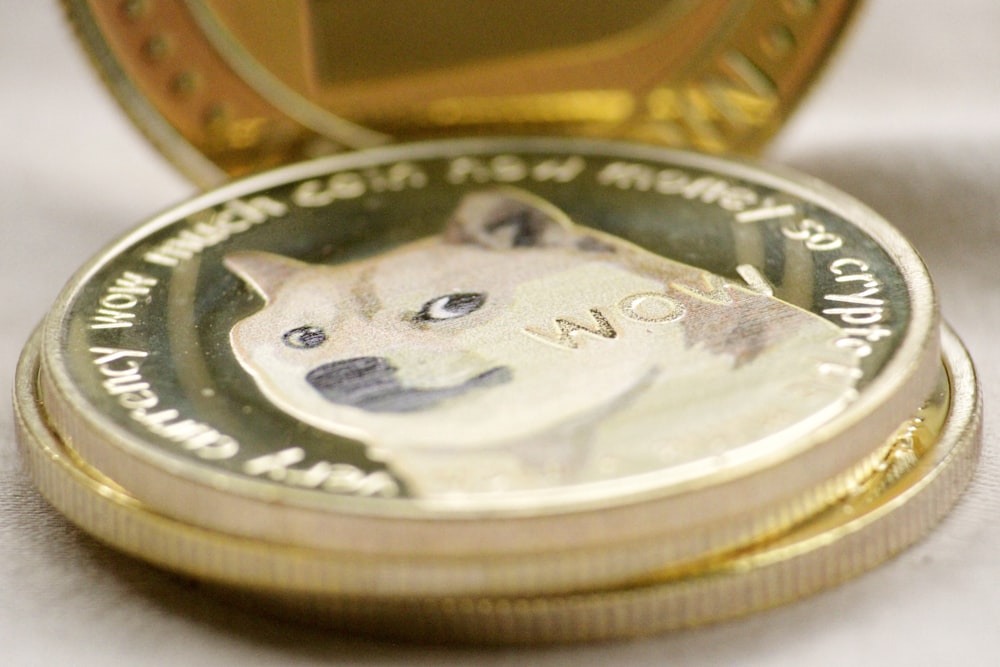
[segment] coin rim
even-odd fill
[[[910,286],[913,316],[909,331],[884,369],[840,417],[800,442],[786,442],[747,465],[674,486],[637,490],[621,479],[615,496],[595,497],[585,489],[560,504],[550,502],[496,507],[441,505],[425,498],[402,501],[331,496],[215,470],[147,446],[145,438],[123,433],[115,421],[91,408],[71,382],[44,392],[50,419],[61,436],[81,448],[90,463],[161,512],[193,524],[247,537],[374,556],[387,553],[410,559],[491,553],[493,561],[482,576],[495,588],[564,590],[599,573],[606,582],[620,581],[667,562],[679,564],[742,546],[795,524],[840,497],[881,458],[870,443],[884,443],[899,424],[912,415],[940,373],[937,330],[919,323],[937,324],[937,312],[929,280],[913,250],[892,227],[845,195],[803,176],[793,183],[779,171],[687,153],[613,142],[556,139],[474,140],[427,143],[337,156],[260,175],[196,199],[134,231],[80,272],[48,319],[42,356],[43,378],[60,360],[60,315],[93,272],[144,236],[201,208],[262,187],[323,174],[334,169],[384,163],[391,159],[442,159],[475,152],[573,153],[648,160],[713,171],[792,193],[842,214],[884,248]],[[603,555],[585,563],[554,556],[588,551]],[[441,578],[441,586],[472,586],[449,573]],[[853,216],[837,210],[854,207]]]
[[[365,167],[401,160],[446,159],[466,155],[510,153],[580,155],[635,159],[714,172],[780,190],[827,208],[864,232],[894,261],[909,290],[911,315],[906,334],[885,366],[844,412],[816,430],[812,437],[772,450],[713,474],[710,481],[696,480],[674,488],[615,494],[612,505],[629,505],[691,492],[692,486],[714,488],[776,468],[776,464],[809,460],[811,453],[824,448],[835,463],[820,466],[821,473],[815,473],[817,462],[809,461],[810,482],[784,485],[778,488],[811,488],[856,463],[869,451],[867,445],[850,443],[883,441],[916,407],[934,383],[940,351],[937,329],[939,318],[935,293],[921,259],[900,233],[869,208],[817,180],[779,168],[642,145],[619,142],[524,138],[451,140],[369,150],[330,157],[286,167],[238,181],[184,203],[153,218],[101,251],[73,276],[46,319],[42,347],[43,377],[49,378],[69,414],[63,416],[106,437],[92,444],[121,452],[172,474],[213,487],[221,475],[226,479],[227,492],[253,498],[268,497],[272,483],[212,469],[145,446],[145,441],[119,428],[115,421],[91,408],[62,363],[61,335],[67,314],[78,293],[98,270],[145,237],[198,211],[242,195],[344,169]],[[413,518],[415,514],[396,503],[282,488],[282,497],[290,504],[372,516]],[[587,503],[576,499],[550,508],[492,508],[449,506],[439,511],[427,500],[408,499],[423,518],[491,517],[546,513],[560,514],[586,509]],[[847,442],[841,448],[824,445],[834,439]],[[603,497],[595,503],[606,510],[610,499]],[[134,492],[139,491],[130,480],[120,480]]]

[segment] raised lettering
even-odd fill
[[[625,190],[632,190],[647,191],[651,189],[656,181],[656,171],[648,166],[634,163],[612,162],[604,167],[597,175],[597,180],[601,185],[612,186]]]
[[[537,339],[557,346],[572,349],[578,349],[579,345],[577,334],[586,334],[596,338],[613,339],[617,337],[617,332],[608,320],[598,308],[592,308],[589,312],[596,324],[595,328],[564,318],[555,318],[556,332],[545,332],[530,328],[523,329],[524,333]]]
[[[822,313],[830,315],[837,315],[844,323],[852,325],[868,325],[877,323],[883,319],[884,309],[880,307],[839,307],[823,309]]]
[[[650,323],[662,323],[676,321],[682,318],[686,312],[686,308],[679,302],[662,293],[649,292],[631,295],[621,300],[618,305],[620,312],[626,317],[635,321]]]
[[[164,409],[154,412],[149,412],[159,404],[159,398],[140,372],[141,360],[148,357],[147,351],[100,347],[92,347],[89,352],[99,356],[93,361],[101,375],[108,378],[101,384],[107,394],[117,398],[119,404],[128,411],[129,417],[141,424],[151,433],[177,443],[200,458],[211,460],[230,458],[240,451],[238,442],[203,423],[190,419],[181,419],[177,409]]]
[[[581,156],[571,156],[561,161],[557,159],[545,160],[533,166],[531,170],[532,179],[539,182],[553,181],[559,183],[567,183],[573,181],[586,167],[586,161]]]
[[[670,287],[680,292],[697,299],[715,305],[725,306],[733,304],[733,299],[726,287],[725,280],[713,274],[702,272],[701,276],[702,286],[690,286],[675,282],[670,283]]]
[[[178,234],[143,255],[143,259],[148,263],[174,268],[184,261],[190,260],[197,254],[228,239],[232,236],[246,231],[255,225],[259,225],[275,217],[281,217],[287,213],[288,207],[284,203],[265,196],[258,196],[246,201],[235,199],[227,202],[218,210],[211,213],[207,220],[194,220],[189,228],[181,230]]]
[[[149,295],[152,288],[157,284],[157,280],[148,276],[130,271],[125,271],[106,291],[99,301],[99,307],[90,318],[89,329],[132,328],[136,313],[129,312],[140,304],[139,298]]]
[[[880,287],[874,286],[863,291],[852,294],[833,294],[825,295],[824,299],[835,302],[875,306],[884,305],[885,301],[880,298],[872,298],[872,295],[880,293]]]
[[[325,491],[336,493],[347,493],[364,496],[395,497],[399,492],[399,486],[389,474],[383,471],[367,473],[351,464],[320,461],[305,469],[299,469],[291,467],[305,460],[305,451],[300,447],[291,447],[280,451],[255,458],[244,463],[243,470],[246,474],[253,476],[265,476],[274,481],[300,488],[320,488]]]
[[[744,224],[782,218],[795,215],[796,211],[796,207],[791,204],[776,204],[768,198],[760,208],[745,210],[735,215],[735,220],[739,223]]]
[[[276,481],[284,480],[289,467],[305,459],[305,451],[300,447],[290,447],[272,454],[265,455],[244,462],[243,469],[246,474],[253,476],[265,475]]]

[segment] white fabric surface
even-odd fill
[[[725,624],[636,641],[525,650],[461,650],[412,647],[332,636],[257,616],[252,610],[230,608],[193,590],[189,584],[116,554],[73,529],[38,496],[19,469],[10,407],[0,407],[0,665],[214,665],[218,664],[437,665],[656,665],[669,664],[868,665],[1000,665],[1000,438],[994,405],[1000,393],[1000,294],[997,268],[1000,258],[1000,3],[995,0],[871,0],[831,69],[769,153],[769,159],[821,177],[869,204],[901,228],[925,257],[940,289],[943,311],[968,344],[980,372],[987,405],[984,460],[968,492],[938,530],[895,560],[852,582],[799,603]],[[5,2],[0,3],[0,197],[4,211],[0,249],[4,313],[0,326],[0,393],[8,394],[20,346],[72,272],[114,236],[194,191],[127,122],[90,70],[54,2]]]

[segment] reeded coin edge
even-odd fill
[[[154,512],[120,488],[103,481],[67,451],[43,422],[36,392],[37,340],[33,340],[22,357],[16,382],[15,411],[20,448],[36,485],[49,502],[85,531],[116,548],[153,564],[247,592],[254,591],[287,610],[309,610],[313,621],[320,618],[332,625],[368,628],[374,632],[477,642],[545,642],[601,639],[654,632],[726,618],[789,601],[830,586],[870,568],[914,542],[940,520],[971,478],[978,457],[981,429],[981,405],[972,363],[955,335],[945,331],[945,362],[952,384],[952,403],[938,442],[912,470],[890,485],[874,502],[864,500],[832,528],[798,541],[796,535],[808,533],[808,523],[785,537],[681,576],[649,577],[634,585],[573,594],[523,597],[430,596],[418,592],[404,595],[405,586],[373,599],[379,588],[345,587],[345,581],[366,581],[371,576],[369,560],[237,537],[185,524]],[[380,563],[389,577],[409,578],[406,559],[388,559]],[[451,576],[451,563],[444,559],[434,568],[418,568],[420,577]],[[573,560],[586,571],[587,553],[580,553]],[[394,620],[420,618],[420,623],[396,624]]]

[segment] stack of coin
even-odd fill
[[[917,254],[889,224],[845,194],[785,170],[637,144],[580,139],[480,138],[378,148],[289,166],[230,184],[163,213],[111,245],[73,278],[23,355],[15,399],[22,447],[39,490],[66,516],[102,541],[154,564],[215,584],[224,593],[323,624],[399,637],[500,643],[586,640],[641,634],[721,619],[797,598],[862,572],[916,540],[944,514],[969,479],[978,455],[980,399],[964,348],[940,321],[931,282]]]
[[[228,185],[160,215],[109,247],[74,277],[24,352],[14,398],[23,453],[40,492],[78,526],[126,553],[211,584],[222,594],[324,625],[410,639],[500,643],[590,640],[642,634],[722,619],[799,598],[870,568],[917,539],[943,515],[968,481],[979,453],[979,398],[973,371],[961,344],[940,322],[931,282],[914,250],[885,221],[853,200],[813,180],[776,169],[662,148],[683,145],[707,152],[753,152],[777,129],[815,76],[857,3],[850,0],[760,0],[730,2],[397,2],[391,7],[302,2],[277,15],[267,2],[64,2],[92,58],[127,111],[171,159],[202,185],[353,147],[370,150],[289,166]],[[496,134],[575,138],[461,139],[379,148],[395,139]],[[645,145],[583,138],[627,138]]]

